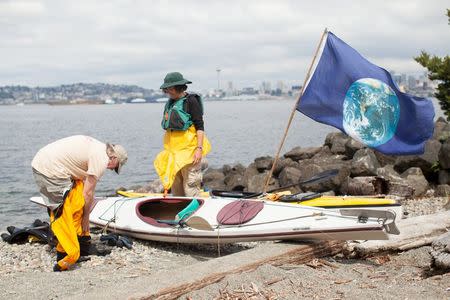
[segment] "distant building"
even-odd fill
[[[409,77],[408,75],[408,89],[412,90],[415,89],[416,85],[416,79],[415,77],[410,75]]]
[[[276,89],[280,91],[282,92],[280,93],[284,93],[285,91],[285,86],[284,82],[280,80],[280,81],[277,82],[277,84]]]
[[[392,74],[392,78],[394,82],[395,82],[398,87],[402,85],[402,76],[399,74]]]
[[[227,97],[234,96],[236,94],[234,89],[233,87],[233,83],[232,81],[228,81],[227,84],[227,88],[225,94]]]
[[[407,75],[404,73],[402,73],[401,76],[401,83],[402,85],[406,85],[407,81]]]
[[[244,95],[253,95],[257,94],[257,91],[252,87],[246,87],[242,89],[241,94]]]
[[[263,81],[261,85],[260,90],[262,94],[270,94],[271,92],[271,83],[267,81]]]

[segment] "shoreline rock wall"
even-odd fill
[[[289,189],[294,193],[303,191],[326,192],[330,194],[349,195],[369,195],[386,194],[409,198],[415,198],[425,196],[450,196],[450,125],[444,118],[440,118],[436,121],[433,137],[427,141],[424,154],[420,155],[396,156],[389,156],[367,147],[341,132],[333,132],[327,135],[323,145],[319,147],[296,147],[290,150],[280,157],[269,182],[268,190],[300,182],[326,170],[335,169],[339,170],[337,175],[322,182]],[[274,158],[270,156],[263,156],[257,158],[246,167],[240,163],[233,165],[226,164],[221,168],[208,168],[204,174],[203,179],[203,186],[209,190],[219,190],[257,192],[262,191],[267,176],[274,162]],[[134,189],[143,192],[161,192],[162,187],[158,179],[146,186]]]
[[[398,156],[389,156],[367,147],[341,132],[335,132],[328,134],[322,147],[295,147],[281,156],[274,170],[268,189],[286,186],[309,178],[325,170],[339,169],[338,175],[321,183],[292,188],[292,192],[310,191],[317,192],[331,192],[336,194],[357,195],[367,195],[384,194],[395,195],[407,198],[414,198],[427,195],[450,196],[450,125],[444,118],[439,118],[435,124],[435,129],[433,137],[427,141],[424,154],[420,155]],[[204,186],[209,189],[220,189],[224,190],[257,192],[262,190],[266,177],[274,162],[274,158],[269,156],[255,158],[253,163],[246,167],[241,164],[231,165],[225,165],[221,168],[207,170],[203,178]]]

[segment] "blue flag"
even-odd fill
[[[434,109],[431,101],[423,98],[416,97],[400,92],[387,71],[373,64],[364,58],[359,53],[330,32],[328,32],[322,55],[310,80],[306,87],[297,107],[298,111],[319,122],[334,126],[358,141],[385,154],[399,155],[414,154],[423,154],[425,141],[432,136],[434,127]]]

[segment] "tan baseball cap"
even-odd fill
[[[119,174],[122,167],[127,161],[128,157],[127,152],[123,146],[122,145],[114,144],[107,143],[107,148],[112,151],[119,161],[117,168],[115,168],[116,173]]]

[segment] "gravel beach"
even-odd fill
[[[450,274],[428,276],[429,261],[428,246],[397,254],[391,254],[362,260],[354,259],[347,259],[341,255],[323,260],[317,260],[305,265],[292,265],[276,267],[264,265],[251,272],[228,276],[218,283],[206,287],[186,295],[192,299],[245,299],[244,294],[254,299],[351,298],[387,299],[391,298],[414,299],[420,298],[435,299],[450,298]],[[78,264],[75,269],[68,272],[57,273],[51,272],[55,261],[55,251],[47,245],[35,244],[11,245],[4,242],[0,242],[0,299],[49,299],[79,297],[87,291],[97,290],[106,291],[113,300],[116,289],[126,290],[128,283],[141,276],[156,276],[164,272],[174,271],[181,266],[187,266],[216,258],[218,254],[217,245],[184,245],[157,243],[134,240],[133,249],[111,247],[112,253],[104,257],[91,256],[89,260]],[[448,198],[423,198],[401,201],[409,216],[414,216],[433,213],[442,210]],[[221,255],[224,256],[246,250],[265,243],[253,242],[221,246]],[[100,244],[99,235],[94,233],[93,240],[96,244]],[[140,291],[130,290],[129,295]]]

